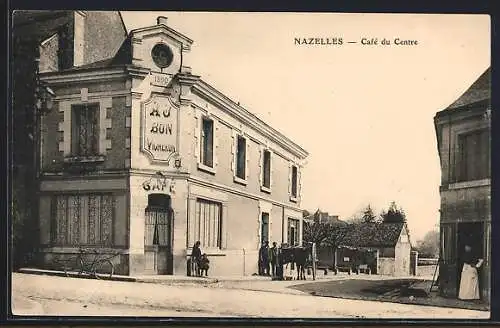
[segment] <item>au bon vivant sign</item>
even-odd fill
[[[141,136],[141,151],[149,156],[151,160],[168,164],[174,165],[174,159],[177,155],[178,141],[178,118],[179,108],[169,97],[153,94],[150,99],[143,103],[142,109]]]

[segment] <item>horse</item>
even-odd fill
[[[284,265],[290,263],[295,264],[297,272],[297,276],[296,280],[306,280],[305,268],[308,262],[309,258],[311,254],[312,246],[308,244],[307,246],[301,246],[286,248],[281,248],[281,264]]]

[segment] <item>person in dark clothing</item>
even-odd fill
[[[270,248],[270,256],[271,268],[271,272],[273,277],[276,276],[276,272],[278,256],[278,252],[277,243],[275,242],[273,242],[273,247]]]
[[[196,242],[193,247],[191,256],[191,260],[192,266],[196,276],[200,276],[201,275],[200,266],[200,260],[202,255],[200,247],[200,241],[196,241]]]
[[[209,263],[210,261],[207,256],[206,254],[203,254],[200,259],[200,264],[199,266],[200,268],[201,275],[202,277],[204,272],[206,277],[207,276],[208,276]]]
[[[261,268],[260,273],[263,275],[269,275],[270,268],[269,267],[270,263],[269,258],[269,243],[267,240],[262,246],[260,249],[259,254],[259,261]]]

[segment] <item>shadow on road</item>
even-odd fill
[[[319,282],[299,284],[288,287],[316,296],[378,301],[402,303],[407,304],[425,305],[441,307],[458,308],[483,311],[490,311],[489,306],[483,302],[465,301],[449,298],[440,297],[436,291],[429,293],[431,281],[407,279],[381,280],[380,281],[355,279],[357,280],[346,280]]]

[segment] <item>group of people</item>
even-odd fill
[[[280,269],[279,262],[280,250],[277,246],[277,242],[273,242],[273,246],[269,248],[269,242],[265,241],[261,247],[259,251],[259,275],[271,276],[275,277],[275,276],[279,275],[279,267]]]
[[[203,274],[208,277],[209,264],[210,262],[207,255],[201,251],[200,245],[201,245],[200,241],[196,241],[196,242],[193,247],[191,257],[191,272],[196,276],[203,276]]]

